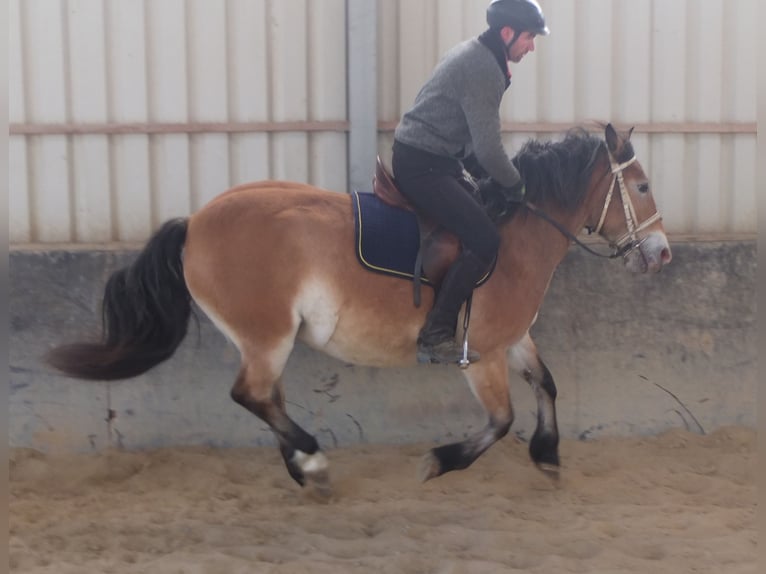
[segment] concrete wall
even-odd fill
[[[532,335],[558,383],[560,428],[564,436],[586,438],[608,435],[651,434],[676,426],[699,430],[695,418],[706,431],[728,424],[756,425],[755,402],[757,374],[755,300],[756,249],[754,241],[673,243],[674,261],[658,276],[635,276],[622,269],[620,262],[599,260],[574,248],[557,272]],[[133,448],[194,444],[237,446],[273,443],[265,425],[231,401],[227,395],[238,368],[237,351],[202,317],[173,359],[135,380],[113,383],[83,382],[61,377],[42,364],[39,357],[54,344],[81,337],[98,326],[101,291],[109,273],[132,260],[132,251],[42,251],[19,249],[11,251],[10,444],[15,447],[31,447],[48,451],[87,451],[112,445]],[[289,412],[327,447],[360,442],[447,441],[483,426],[484,417],[457,369],[437,366],[384,370],[360,368],[334,361],[302,346],[292,356],[285,377]],[[525,439],[533,432],[535,404],[531,392],[521,379],[510,377],[517,417],[512,430]]]

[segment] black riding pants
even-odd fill
[[[393,155],[392,162],[393,174],[399,189],[418,210],[455,234],[460,240],[464,248],[473,253],[475,257],[488,266],[494,261],[499,245],[499,234],[483,208],[458,181],[462,173],[462,166],[458,160],[435,155],[395,140],[393,147]]]

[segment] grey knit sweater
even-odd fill
[[[417,96],[414,105],[403,117],[395,131],[395,138],[401,142],[437,155],[462,159],[474,152],[479,163],[495,181],[504,186],[512,186],[520,180],[520,175],[510,160],[502,144],[499,111],[501,102],[506,86],[506,80],[492,52],[475,37],[458,45],[447,52]]]

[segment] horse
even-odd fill
[[[315,438],[287,416],[282,373],[297,340],[344,362],[375,367],[407,366],[416,364],[416,337],[433,300],[433,289],[424,289],[422,306],[414,307],[409,281],[365,270],[355,258],[351,196],[300,183],[265,181],[237,186],[222,193],[190,217],[168,220],[155,232],[133,263],[111,275],[104,287],[102,341],[61,344],[50,351],[46,361],[70,377],[97,380],[129,379],[169,359],[186,335],[193,302],[236,347],[241,355],[241,367],[229,394],[234,401],[268,424],[275,436],[289,475],[300,485],[330,496],[329,461]],[[508,377],[512,369],[530,384],[537,400],[537,424],[527,449],[534,465],[555,478],[559,471],[559,434],[556,416],[556,384],[529,334],[554,272],[583,228],[602,236],[632,273],[658,272],[672,260],[671,251],[645,172],[636,159],[628,132],[604,124],[604,139],[582,128],[570,130],[560,141],[529,140],[513,159],[526,183],[526,197],[510,219],[499,224],[501,243],[492,276],[474,291],[470,326],[472,345],[482,357],[461,371],[489,419],[485,427],[461,441],[432,448],[423,458],[420,477],[425,481],[455,470],[464,469],[508,433],[514,419]]]

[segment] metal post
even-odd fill
[[[377,0],[346,0],[347,14],[347,66],[349,135],[348,144],[348,178],[351,190],[369,191],[377,153]]]

